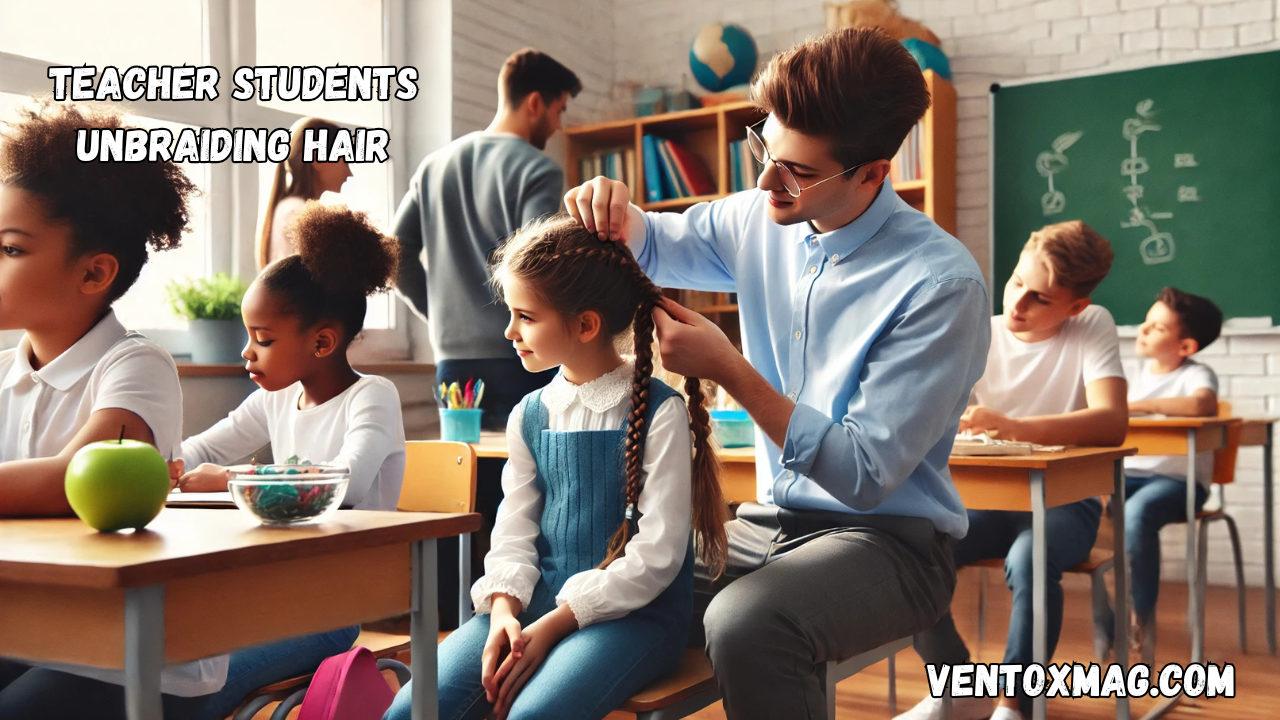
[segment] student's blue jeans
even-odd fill
[[[1154,613],[1158,596],[1161,560],[1159,534],[1160,529],[1167,524],[1186,521],[1186,479],[1155,475],[1148,477],[1126,476],[1125,533],[1126,548],[1130,561],[1132,604],[1134,612],[1141,621],[1148,621]],[[1195,508],[1199,511],[1207,500],[1208,491],[1197,483]]]
[[[634,613],[620,619],[594,624],[569,634],[552,651],[521,690],[511,708],[508,720],[598,720],[609,714],[650,681],[676,670],[685,651],[687,636],[670,637],[664,625],[653,618]],[[481,682],[481,657],[488,634],[490,614],[475,616],[440,644],[438,672],[440,720],[483,720],[492,710]],[[382,720],[410,720],[413,680],[401,689]],[[526,615],[521,616],[522,625],[532,620]]]
[[[1004,663],[1032,663],[1033,633],[1033,582],[1031,512],[968,510],[969,528],[966,537],[953,542],[954,561],[957,568],[985,559],[1004,558],[1006,581],[1013,594]],[[1046,535],[1047,659],[1051,659],[1060,635],[1063,612],[1062,574],[1067,569],[1087,559],[1096,539],[1102,505],[1095,499],[1091,499],[1046,509]],[[969,652],[949,612],[932,628],[914,637],[915,649],[926,663],[962,664],[970,662]],[[1029,716],[1030,700],[1020,696],[1023,716]]]
[[[359,625],[333,631],[286,639],[247,648],[231,653],[227,682],[221,690],[208,696],[202,710],[196,717],[200,720],[220,720],[226,717],[252,692],[258,688],[293,677],[314,672],[325,658],[348,651],[359,634]]]

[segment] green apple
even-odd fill
[[[67,468],[65,478],[65,492],[73,511],[89,526],[104,533],[129,528],[142,529],[157,516],[163,507],[170,489],[170,481],[168,467],[162,455],[150,444],[133,440],[92,442],[76,452]]]

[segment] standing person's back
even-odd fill
[[[516,230],[536,218],[556,212],[562,195],[563,173],[559,166],[525,139],[509,134],[484,131],[467,134],[428,156],[416,172],[395,228],[406,252],[419,250],[422,262],[408,258],[398,283],[401,294],[411,301],[424,318],[430,318],[430,337],[437,361],[507,358],[518,362],[514,348],[503,334],[510,315],[501,303],[495,303],[490,283],[489,258]],[[416,217],[405,215],[411,198]],[[413,233],[421,237],[421,245],[413,245]],[[401,232],[415,226],[418,233]]]

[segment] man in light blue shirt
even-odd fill
[[[758,503],[745,503],[729,526],[730,566],[719,580],[700,576],[699,603],[705,606],[706,642],[731,718],[817,717],[826,714],[818,667],[926,629],[948,609],[955,579],[949,539],[964,536],[968,522],[946,464],[972,386],[983,372],[990,337],[988,296],[977,263],[960,243],[898,197],[887,181],[889,161],[930,102],[918,65],[899,43],[874,30],[845,30],[812,40],[774,58],[753,87],[753,97],[771,115],[747,136],[765,166],[757,189],[691,208],[683,214],[640,212],[623,184],[598,178],[566,195],[569,211],[604,238],[626,241],[658,285],[738,293],[744,355],[739,355],[714,323],[672,302],[654,313],[662,361],[667,370],[717,381],[752,414],[757,428]]]

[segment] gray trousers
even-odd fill
[[[695,595],[694,642],[704,642],[720,685],[729,720],[825,719],[826,713],[819,663],[842,660],[929,628],[948,610],[956,579],[949,539],[925,519],[792,510],[750,503],[740,506],[736,518],[727,524],[730,550],[728,565],[723,576],[712,581],[703,566],[698,565]],[[698,637],[698,628],[705,628],[705,637]]]

